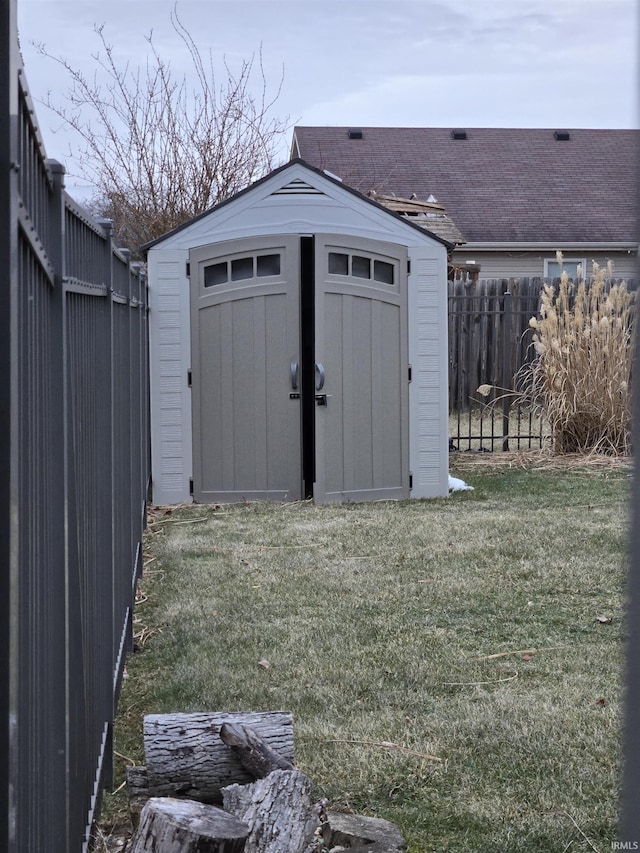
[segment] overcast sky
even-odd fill
[[[178,14],[202,51],[227,60],[233,69],[262,48],[265,71],[275,90],[284,68],[284,81],[276,112],[290,117],[293,124],[366,126],[523,127],[596,127],[625,128],[637,126],[638,0],[178,0]],[[55,63],[38,54],[32,43],[45,43],[48,52],[66,57],[77,67],[92,71],[91,54],[99,48],[93,25],[105,25],[105,34],[121,57],[133,64],[143,62],[148,48],[145,38],[153,28],[154,42],[176,71],[188,70],[188,56],[170,24],[171,0],[18,0],[18,21],[28,83],[36,102],[50,91],[57,100],[65,89],[65,77]],[[53,132],[60,122],[36,105],[48,155],[67,162],[67,142],[62,132]]]

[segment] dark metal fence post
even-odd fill
[[[58,684],[55,695],[49,696],[50,725],[56,729],[60,742],[64,743],[64,765],[56,771],[56,778],[64,779],[67,790],[73,775],[70,753],[71,741],[75,735],[70,724],[67,684],[69,672],[69,620],[73,615],[69,599],[68,521],[66,435],[67,429],[65,405],[66,395],[65,364],[66,360],[64,275],[65,271],[65,237],[64,166],[55,160],[47,160],[46,165],[51,178],[51,191],[49,196],[48,223],[49,237],[48,256],[54,271],[54,286],[51,290],[48,307],[50,329],[48,381],[51,389],[50,409],[51,429],[48,466],[50,470],[47,501],[50,505],[50,546],[52,553],[41,567],[52,571],[53,553],[57,554],[56,573],[60,581],[51,587],[53,599],[49,605],[59,616],[59,625],[53,625],[56,616],[52,614],[52,632],[61,650],[55,657],[59,669],[55,674]],[[64,837],[57,839],[51,850],[64,850],[72,846],[71,813],[69,798],[63,793],[59,798],[59,805],[65,809]],[[27,347],[32,346],[32,342],[26,341]]]
[[[620,842],[626,845],[623,849],[640,849],[640,623],[640,461],[638,457],[640,450],[640,338],[636,325],[632,399],[633,411],[633,445],[635,456],[631,499],[630,550],[629,565],[627,571],[627,604],[626,685],[623,748],[623,771],[620,802],[621,812],[618,836]],[[640,307],[637,301],[635,323],[637,324]],[[640,162],[636,157],[636,172]],[[637,276],[640,281],[640,265]]]
[[[511,390],[512,379],[511,372],[512,297],[511,292],[505,291],[503,298],[503,347],[502,370],[502,421],[503,451],[509,450],[509,416],[511,400],[510,395],[506,392]]]
[[[15,775],[11,760],[12,735],[15,706],[12,694],[12,671],[17,666],[13,638],[17,617],[12,602],[16,581],[15,528],[12,522],[12,471],[14,467],[14,452],[12,439],[12,416],[13,372],[15,364],[16,330],[13,313],[16,305],[17,275],[17,175],[15,170],[17,141],[17,52],[16,1],[0,4],[0,109],[4,130],[0,135],[0,267],[2,274],[0,285],[0,438],[0,646],[3,650],[0,660],[0,850],[11,850],[15,843],[13,812],[16,798],[9,793],[15,789]]]
[[[110,437],[109,453],[111,461],[110,481],[111,491],[111,528],[112,532],[111,555],[111,620],[110,628],[112,648],[112,663],[115,662],[115,647],[118,639],[115,635],[114,624],[116,620],[115,611],[118,604],[115,592],[117,584],[116,576],[118,571],[117,562],[118,547],[117,538],[118,534],[115,523],[115,508],[118,497],[114,473],[115,457],[117,449],[114,445],[114,411],[115,387],[117,380],[114,368],[114,317],[113,294],[114,287],[113,266],[113,249],[112,242],[113,224],[112,220],[104,219],[99,222],[105,234],[104,253],[104,280],[107,291],[108,309],[110,320],[110,382],[109,395],[111,403],[111,420],[108,426]],[[114,774],[113,757],[114,741],[113,722],[115,718],[117,700],[116,695],[112,693],[113,703],[108,725],[102,777],[105,788],[109,790],[113,788]]]

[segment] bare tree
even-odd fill
[[[77,134],[79,144],[69,152],[80,175],[96,189],[90,206],[99,214],[113,219],[115,239],[135,251],[144,243],[163,234],[242,189],[274,167],[282,139],[289,128],[288,118],[276,118],[272,111],[281,91],[283,75],[273,95],[269,95],[261,53],[243,61],[235,74],[224,58],[225,80],[218,84],[211,52],[205,59],[188,31],[173,11],[171,18],[172,27],[185,46],[192,65],[192,84],[188,84],[186,75],[178,79],[154,45],[153,33],[146,37],[150,52],[143,68],[119,64],[101,26],[94,29],[102,45],[100,52],[92,55],[96,68],[93,77],[86,76],[66,59],[50,55],[41,44],[40,52],[63,66],[70,76],[70,87],[60,103],[49,94],[45,104]],[[256,73],[259,79],[257,96],[252,89]]]

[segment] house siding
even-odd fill
[[[543,251],[539,250],[519,251],[515,249],[495,252],[459,249],[454,252],[452,261],[462,263],[475,260],[480,268],[479,278],[484,279],[524,278],[544,277],[545,259],[555,260],[555,250]],[[586,248],[577,250],[564,250],[565,258],[586,258],[587,274],[591,275],[593,261],[605,268],[609,260],[613,261],[615,278],[628,280],[637,278],[637,254],[629,251],[593,252]]]

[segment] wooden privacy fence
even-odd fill
[[[520,390],[519,371],[535,357],[532,345],[533,332],[528,321],[539,314],[541,289],[546,280],[539,278],[512,278],[471,281],[448,281],[449,364],[449,393],[450,437],[457,450],[500,450],[542,447],[546,439],[545,425],[529,407],[520,403],[510,392]],[[497,389],[486,398],[477,391],[484,383]],[[630,289],[635,289],[635,280],[626,283]]]
[[[539,424],[530,413],[514,405],[514,400],[499,390],[484,398],[477,389],[485,383],[506,390],[514,389],[518,371],[532,356],[530,318],[538,314],[542,278],[523,279],[482,280],[469,282],[453,281],[448,282],[449,392],[450,436],[457,449],[495,450],[508,449],[512,426],[516,428],[514,436],[517,446],[540,446],[543,436]],[[499,398],[497,406],[486,406]]]
[[[0,139],[2,166],[0,173],[0,375],[0,687],[0,850],[10,853],[80,853],[88,848],[92,822],[99,808],[101,789],[111,783],[114,714],[126,655],[132,644],[132,614],[136,581],[142,569],[142,539],[149,475],[148,428],[147,289],[144,277],[112,243],[109,223],[98,223],[63,191],[63,167],[45,158],[17,49],[14,3],[2,5],[0,98],[5,130]]]

